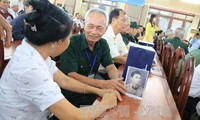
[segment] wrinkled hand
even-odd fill
[[[11,45],[11,41],[6,40],[5,43],[5,47],[10,47]]]
[[[120,93],[118,91],[111,89],[101,89],[101,91],[98,95],[101,97],[102,97],[107,93],[114,93],[116,97],[117,97],[119,101],[123,101],[122,100]]]
[[[100,87],[103,89],[111,89],[116,90],[123,94],[125,94],[125,89],[126,91],[124,84],[123,80],[122,82],[123,78],[116,78],[118,79],[113,79],[104,81],[103,85]]]
[[[104,94],[104,95],[101,102],[102,102],[102,104],[106,106],[107,109],[110,109],[116,106],[117,104],[117,98],[115,94],[111,92],[112,93],[108,93]]]

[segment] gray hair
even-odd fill
[[[176,28],[175,33],[175,37],[177,37],[181,39],[184,35],[185,31],[184,29],[179,27],[180,28]]]
[[[173,34],[173,30],[171,29],[169,29],[165,31],[165,35],[168,36],[171,34]]]
[[[104,15],[104,16],[106,20],[106,27],[108,24],[108,17],[107,13],[103,10],[99,8],[93,8],[89,10],[88,10],[85,15],[85,21],[87,21],[89,15],[94,12],[96,13],[100,13],[100,14]]]
[[[14,6],[18,6],[19,1],[17,0],[11,0],[10,3],[10,7],[12,8]]]

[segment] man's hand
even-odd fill
[[[105,96],[104,95],[104,94],[109,93],[114,93],[116,97],[117,97],[119,101],[123,101],[122,100],[120,93],[118,91],[111,89],[101,89],[101,92],[97,94],[101,97]]]
[[[100,87],[100,88],[105,89],[111,89],[116,90],[123,94],[125,94],[125,89],[124,82],[123,80],[122,82],[123,78],[115,78],[117,79],[105,80],[101,82],[103,82],[101,86]]]
[[[5,47],[10,47],[11,45],[11,41],[10,40],[6,40],[5,43]]]

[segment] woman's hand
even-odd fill
[[[104,94],[103,98],[102,96],[102,101],[101,102],[103,106],[101,107],[106,107],[106,109],[110,109],[116,106],[117,104],[117,98],[115,94],[116,93],[110,92],[112,93],[108,93]]]
[[[99,93],[97,94],[101,97],[102,97],[107,93],[112,93],[116,96],[119,101],[123,101],[122,100],[120,93],[118,91],[111,89],[101,89]]]

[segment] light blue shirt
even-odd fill
[[[192,38],[194,39],[190,40],[190,44],[193,45],[189,48],[189,52],[193,51],[194,50],[199,48],[200,46],[200,39]]]

